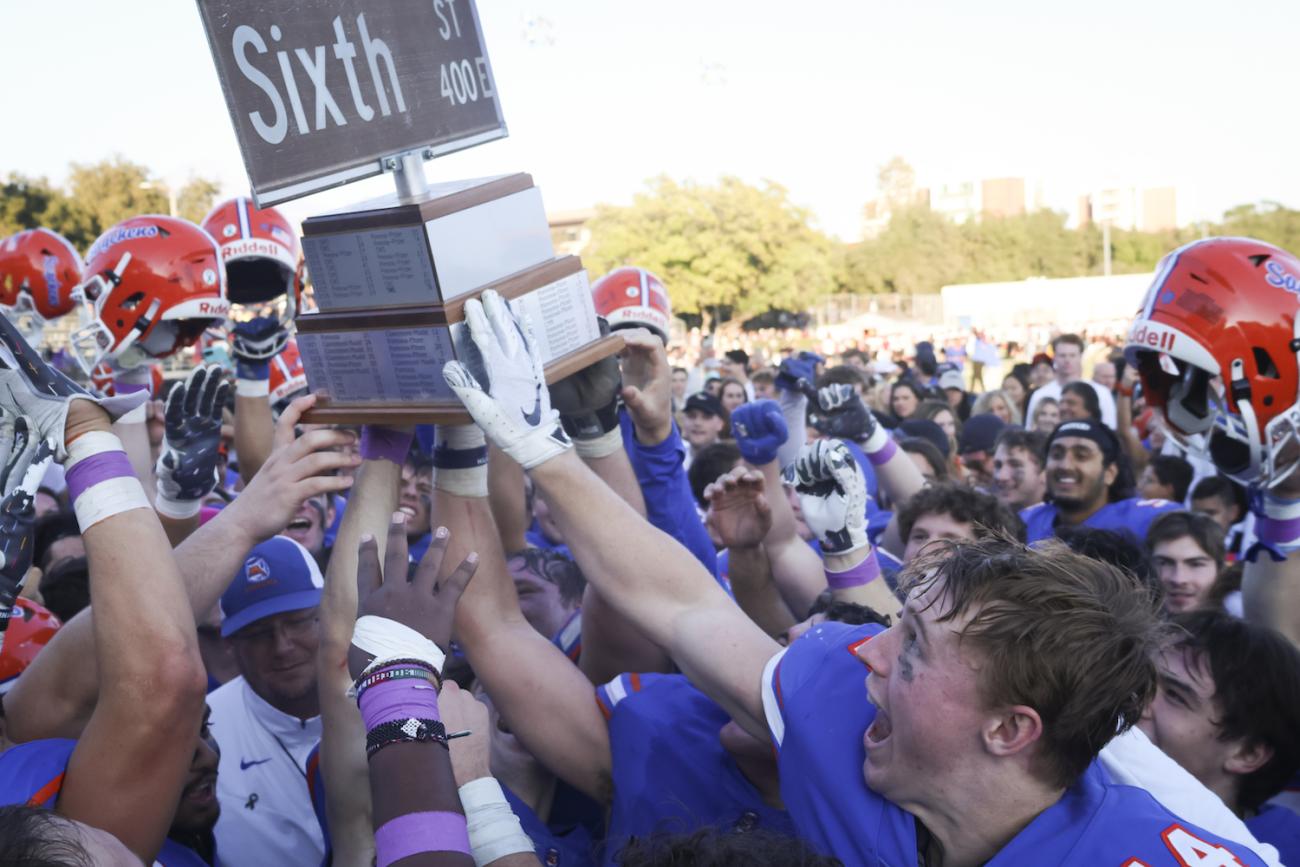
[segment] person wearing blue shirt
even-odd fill
[[[1144,588],[1115,568],[1055,547],[1040,552],[998,540],[942,548],[930,563],[915,564],[923,585],[911,589],[902,618],[883,633],[829,646],[820,657],[853,661],[856,672],[814,662],[812,672],[839,673],[828,685],[800,683],[798,665],[783,673],[781,647],[734,604],[695,558],[648,525],[554,436],[554,420],[521,423],[510,394],[546,389],[533,353],[509,352],[499,344],[520,331],[511,311],[488,295],[483,314],[467,317],[475,342],[494,363],[489,391],[476,381],[458,380],[461,397],[489,440],[515,452],[544,497],[591,584],[750,735],[780,743],[783,755],[799,738],[809,744],[797,772],[781,773],[783,801],[800,833],[848,864],[915,864],[920,853],[931,863],[1136,863],[1157,867],[1236,858],[1243,866],[1263,863],[1252,851],[1170,814],[1143,790],[1114,785],[1092,766],[1103,745],[1136,722],[1157,685],[1154,657],[1166,630]],[[628,340],[624,356],[670,377],[661,343]],[[560,687],[520,671],[522,653],[512,647],[501,680]],[[828,705],[820,699],[829,688],[858,691],[856,701]],[[534,752],[550,747],[538,736]],[[814,641],[807,634],[792,647]]]
[[[1259,840],[1277,847],[1283,864],[1300,864],[1300,816],[1285,806],[1268,804],[1300,770],[1300,747],[1295,734],[1300,731],[1300,651],[1275,632],[1216,610],[1201,610],[1175,616],[1173,622],[1180,629],[1174,646],[1160,658],[1161,679],[1158,694],[1139,724],[1151,741],[1214,792],[1240,817]]]
[[[1033,543],[1053,536],[1058,526],[1079,525],[1130,533],[1140,542],[1145,539],[1148,527],[1159,515],[1182,508],[1177,504],[1162,500],[1147,500],[1134,497],[1132,472],[1113,431],[1095,420],[1077,419],[1060,423],[1051,435],[1047,445],[1045,473],[1047,489],[1046,502],[1023,510],[1021,516],[1026,525],[1028,542]]]

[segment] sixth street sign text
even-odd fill
[[[255,195],[265,205],[379,172],[379,158],[429,146],[441,154],[507,134],[473,0],[260,0],[197,0]]]

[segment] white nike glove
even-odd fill
[[[793,483],[799,496],[804,520],[817,536],[825,554],[847,554],[869,546],[865,515],[867,496],[865,479],[861,469],[843,442],[838,440],[818,440],[804,448],[797,459],[783,474],[786,481]]]
[[[527,316],[518,318],[509,303],[491,289],[478,298],[467,301],[464,308],[465,321],[452,326],[452,335],[459,361],[447,362],[442,374],[488,439],[528,470],[573,447],[559,422],[559,414],[551,406],[549,393],[544,379],[543,367]]]

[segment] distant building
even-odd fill
[[[1074,222],[1079,228],[1094,223],[1100,225],[1108,223],[1113,228],[1131,231],[1157,232],[1171,230],[1177,227],[1176,191],[1174,187],[1141,188],[1133,186],[1121,187],[1117,186],[1099,189],[1079,197]]]
[[[923,205],[959,224],[987,218],[1017,217],[1042,207],[1041,192],[1037,185],[1028,183],[1024,178],[1007,177],[944,183],[928,188],[918,188],[913,191],[912,203]],[[868,202],[864,210],[864,238],[874,238],[887,226],[892,215],[891,203],[881,197]]]
[[[580,209],[578,210],[552,213],[547,216],[553,244],[558,255],[580,255],[590,241],[591,233],[587,225],[595,214],[595,209]]]

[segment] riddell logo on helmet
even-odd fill
[[[1173,352],[1176,340],[1176,333],[1144,324],[1138,324],[1133,327],[1128,336],[1128,343],[1147,346],[1167,352]]]
[[[199,305],[199,310],[201,314],[208,315],[215,317],[225,317],[228,313],[230,308],[228,303],[202,301]]]
[[[258,256],[275,257],[279,254],[282,254],[277,245],[267,240],[253,238],[251,239],[243,239],[224,244],[221,247],[223,258],[228,259],[249,256]]]

